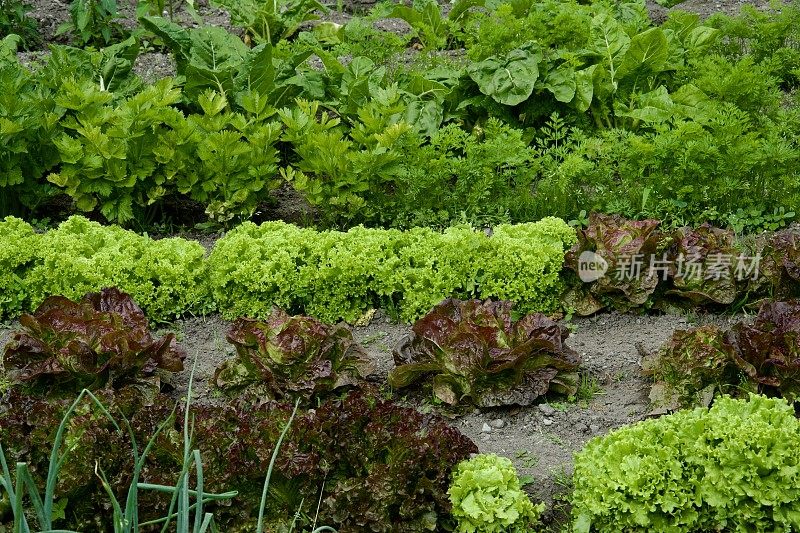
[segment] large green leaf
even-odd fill
[[[590,37],[592,44],[592,51],[601,56],[611,72],[616,72],[622,57],[627,51],[631,43],[631,39],[625,32],[624,28],[614,17],[607,13],[601,13],[593,18],[591,25]]]
[[[626,112],[616,112],[617,116],[629,117],[647,123],[663,123],[670,119],[673,115],[675,106],[666,89],[664,86],[659,86],[655,90],[639,95],[633,107]]]
[[[249,50],[240,39],[232,35],[222,28],[216,27],[205,27],[191,32],[191,48],[189,54],[189,60],[185,72],[186,79],[185,92],[191,97],[201,93],[208,87],[226,95],[230,101],[235,88],[234,80],[239,73],[240,68],[247,58]]]
[[[448,14],[448,19],[452,21],[457,21],[463,17],[472,7],[481,7],[485,5],[485,0],[457,0]]]
[[[275,70],[272,60],[272,44],[262,44],[250,51],[240,69],[236,79],[236,89],[240,92],[256,92],[265,96],[271,93],[275,86]]]
[[[618,70],[618,76],[622,77],[631,74],[646,75],[660,72],[665,66],[668,56],[668,43],[666,35],[661,28],[652,28],[634,36]]]
[[[188,55],[192,45],[192,40],[188,31],[180,26],[161,17],[146,16],[139,19],[144,28],[162,39],[171,50],[175,58],[178,75],[183,75],[185,67],[188,62]]]
[[[598,66],[596,64],[584,69],[580,70],[575,73],[576,87],[575,97],[573,101],[574,105],[579,111],[584,112],[589,109],[593,99],[594,93],[594,73]]]
[[[482,93],[505,105],[516,105],[528,99],[531,95],[539,75],[538,66],[542,59],[541,49],[534,43],[528,43],[522,47],[514,49],[504,56],[492,56],[483,61],[470,65],[468,72],[471,78],[478,86]]]
[[[105,48],[101,51],[102,59],[101,72],[106,91],[114,92],[131,71],[134,63],[139,54],[139,45],[138,40],[134,37],[130,37],[124,41]]]
[[[572,101],[576,94],[576,74],[573,67],[562,65],[557,68],[549,71],[545,79],[545,88],[551,92],[559,102],[568,103]]]
[[[702,52],[715,42],[720,33],[719,30],[705,26],[698,26],[691,31],[683,43],[687,49],[696,53],[698,52]]]

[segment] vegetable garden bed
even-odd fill
[[[164,1],[48,0],[25,1],[0,0],[0,375],[0,529],[99,531],[415,532],[630,531],[792,531],[800,529],[800,424],[796,415],[800,376],[800,98],[800,3],[614,2],[459,0],[453,3],[289,0]]]

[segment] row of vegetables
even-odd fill
[[[237,353],[219,366],[210,383],[220,394],[216,401],[175,406],[175,394],[169,394],[171,377],[184,370],[186,355],[172,333],[155,338],[142,311],[128,295],[110,287],[76,302],[57,296],[46,299],[32,315],[25,314],[4,350],[5,377],[10,383],[0,410],[0,442],[11,459],[29,464],[35,483],[45,484],[55,432],[78,391],[89,388],[108,410],[103,412],[88,402],[79,405],[68,419],[57,484],[61,524],[79,531],[107,531],[106,497],[91,472],[99,471],[118,495],[131,484],[133,442],[150,442],[140,477],[150,485],[169,486],[182,471],[182,434],[189,423],[192,443],[203,457],[204,490],[233,496],[233,503],[216,501],[205,505],[219,526],[234,532],[253,529],[263,478],[277,449],[266,516],[276,532],[293,518],[332,525],[340,531],[453,531],[468,532],[530,531],[545,508],[528,500],[508,459],[479,455],[475,444],[436,415],[424,414],[395,402],[391,391],[368,381],[372,364],[344,324],[333,326],[275,309],[266,320],[240,318],[231,325],[227,338]],[[574,531],[605,531],[623,526],[632,530],[694,531],[749,526],[758,531],[800,527],[800,426],[791,403],[774,395],[794,401],[800,375],[797,343],[800,336],[800,302],[767,303],[752,325],[737,324],[721,343],[705,327],[677,333],[656,358],[660,386],[674,393],[684,408],[704,401],[696,391],[711,389],[709,399],[724,391],[744,398],[718,397],[711,408],[700,407],[629,426],[593,440],[576,457],[572,502]],[[416,382],[445,402],[484,406],[534,402],[540,396],[574,392],[581,361],[565,343],[568,331],[539,313],[513,319],[511,302],[448,299],[414,324],[412,338],[397,347],[389,385],[401,387]],[[139,496],[140,521],[152,521],[168,513],[169,494],[146,492]],[[124,420],[131,433],[122,432],[112,419]]]
[[[266,318],[275,305],[294,313],[309,314],[326,322],[355,321],[372,308],[384,308],[406,323],[417,319],[446,297],[511,300],[519,312],[568,312],[584,316],[606,308],[625,310],[699,305],[736,310],[768,298],[785,299],[800,296],[800,234],[795,226],[770,234],[739,238],[731,231],[708,226],[661,231],[658,220],[630,221],[617,216],[592,214],[584,227],[575,228],[553,217],[533,223],[497,226],[483,231],[460,225],[441,232],[423,227],[405,231],[356,227],[346,232],[314,230],[280,222],[244,223],[215,241],[210,253],[197,241],[178,238],[155,239],[74,216],[55,229],[43,232],[12,216],[0,222],[0,317],[12,317],[34,309],[51,294],[73,298],[112,285],[130,293],[153,321],[167,321],[186,314],[201,315],[217,311],[229,320],[241,316]],[[588,278],[587,265],[600,268]]]

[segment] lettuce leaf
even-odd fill
[[[182,371],[185,352],[177,346],[174,334],[169,334],[157,339],[151,335],[146,317],[130,296],[114,288],[108,288],[96,293],[90,293],[77,303],[60,296],[50,297],[43,302],[32,315],[26,314],[20,318],[22,329],[14,333],[4,352],[4,365],[11,380],[38,394],[74,394],[83,389],[132,388],[146,395],[154,395],[160,388],[161,371]]]

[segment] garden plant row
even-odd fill
[[[205,314],[217,310],[230,319],[239,316],[264,317],[270,313],[273,305],[310,314],[327,322],[354,321],[371,308],[385,307],[407,322],[419,317],[448,296],[492,298],[514,300],[521,311],[556,311],[563,288],[560,274],[566,250],[575,242],[575,231],[560,219],[550,218],[534,223],[497,226],[491,234],[467,227],[454,227],[441,232],[420,227],[408,231],[355,228],[347,232],[306,230],[283,222],[244,223],[217,241],[209,256],[198,242],[174,237],[156,240],[116,226],[105,226],[75,215],[57,228],[40,234],[20,219],[8,218],[0,224],[2,316],[14,316],[33,309],[50,295],[62,295],[73,299],[105,287],[116,286],[131,294],[153,320],[165,321],[187,314]]]
[[[135,297],[152,321],[166,321],[189,314],[202,315],[217,311],[227,318],[268,316],[273,306],[314,316],[330,324],[342,320],[353,323],[371,309],[382,308],[404,323],[414,321],[447,297],[511,300],[519,311],[588,315],[606,307],[619,310],[707,306],[722,309],[740,309],[771,297],[785,299],[800,296],[800,232],[794,227],[747,239],[738,239],[732,231],[708,226],[662,230],[656,220],[632,221],[616,216],[592,214],[585,228],[576,229],[556,218],[483,230],[460,225],[441,231],[425,228],[405,230],[356,227],[346,231],[319,231],[281,222],[243,223],[217,240],[209,254],[198,241],[179,238],[154,239],[116,226],[105,226],[75,215],[56,228],[43,232],[12,216],[0,222],[0,288],[0,316],[13,317],[31,310],[50,295],[79,298],[85,293],[116,285]],[[607,270],[597,279],[581,280],[582,258],[586,252],[603,259]],[[621,272],[620,266],[634,258],[641,263],[634,272]],[[689,260],[697,261],[695,270],[680,267]]]
[[[439,417],[400,406],[365,380],[369,366],[346,326],[326,326],[315,319],[274,310],[266,320],[238,319],[227,335],[237,354],[219,367],[213,379],[215,385],[232,394],[230,402],[198,405],[178,404],[161,390],[183,366],[186,354],[171,333],[158,339],[150,333],[145,315],[129,296],[111,287],[75,302],[59,296],[46,299],[33,315],[25,315],[3,354],[12,387],[0,412],[1,455],[5,466],[7,452],[18,461],[16,479],[30,479],[30,485],[16,484],[39,505],[38,524],[59,524],[82,532],[108,530],[110,523],[104,502],[128,491],[120,521],[156,525],[171,514],[170,492],[185,491],[184,518],[191,515],[190,499],[205,502],[206,519],[234,531],[276,526],[322,521],[344,531],[457,531],[461,533],[525,531],[537,525],[545,506],[531,503],[508,459],[475,454],[477,446]],[[634,530],[697,531],[745,524],[759,531],[800,526],[797,492],[800,424],[786,400],[744,393],[731,373],[719,366],[704,372],[745,399],[718,397],[710,409],[701,407],[633,425],[592,440],[575,458],[572,524],[575,532],[602,531],[623,525]],[[577,369],[577,354],[562,344],[569,332],[538,313],[513,320],[509,302],[446,300],[414,325],[414,340],[397,354],[396,377],[421,372],[440,398],[480,404],[483,397],[514,386],[564,393],[565,377]],[[790,356],[791,343],[800,331],[800,303],[765,305],[752,327],[741,324],[735,329],[774,353]],[[760,381],[752,392],[768,392],[775,378],[781,377],[789,399],[796,399],[797,369],[775,364],[770,371],[756,353],[744,353]],[[666,365],[706,360],[710,349],[682,343],[678,334],[660,355]],[[22,522],[23,495],[16,499],[7,467],[2,476],[17,526]],[[44,499],[31,495],[47,481]],[[100,472],[103,487],[92,479],[91,471]],[[271,489],[269,506],[258,495]],[[189,468],[196,468],[196,480],[184,476]],[[687,408],[697,400],[683,395]],[[190,480],[198,489],[189,493]]]
[[[384,6],[343,26],[323,23],[298,31],[320,5],[300,0],[278,14],[240,0],[224,4],[247,39],[218,27],[185,28],[166,18],[140,13],[141,28],[122,41],[96,35],[100,50],[53,46],[48,57],[25,67],[15,53],[19,38],[11,34],[0,46],[0,187],[4,192],[0,214],[31,212],[60,192],[69,195],[78,211],[99,211],[108,221],[132,224],[155,218],[164,202],[179,195],[199,203],[216,224],[248,218],[284,183],[294,187],[314,208],[319,224],[342,228],[359,224],[398,227],[527,222],[550,216],[580,220],[581,212],[600,211],[635,218],[659,218],[672,227],[710,222],[741,232],[779,227],[792,218],[799,199],[800,109],[792,93],[800,77],[800,9],[791,4],[766,13],[747,9],[739,17],[715,16],[701,22],[697,15],[674,10],[662,25],[652,23],[642,2],[487,3],[462,0],[446,16],[435,2],[422,1],[387,12]],[[175,59],[176,75],[146,85],[131,71],[143,41],[167,47]],[[387,15],[406,19],[413,31],[404,37],[373,28],[372,22]],[[398,60],[413,37],[428,52],[406,62]],[[464,48],[463,55],[436,53]]]

